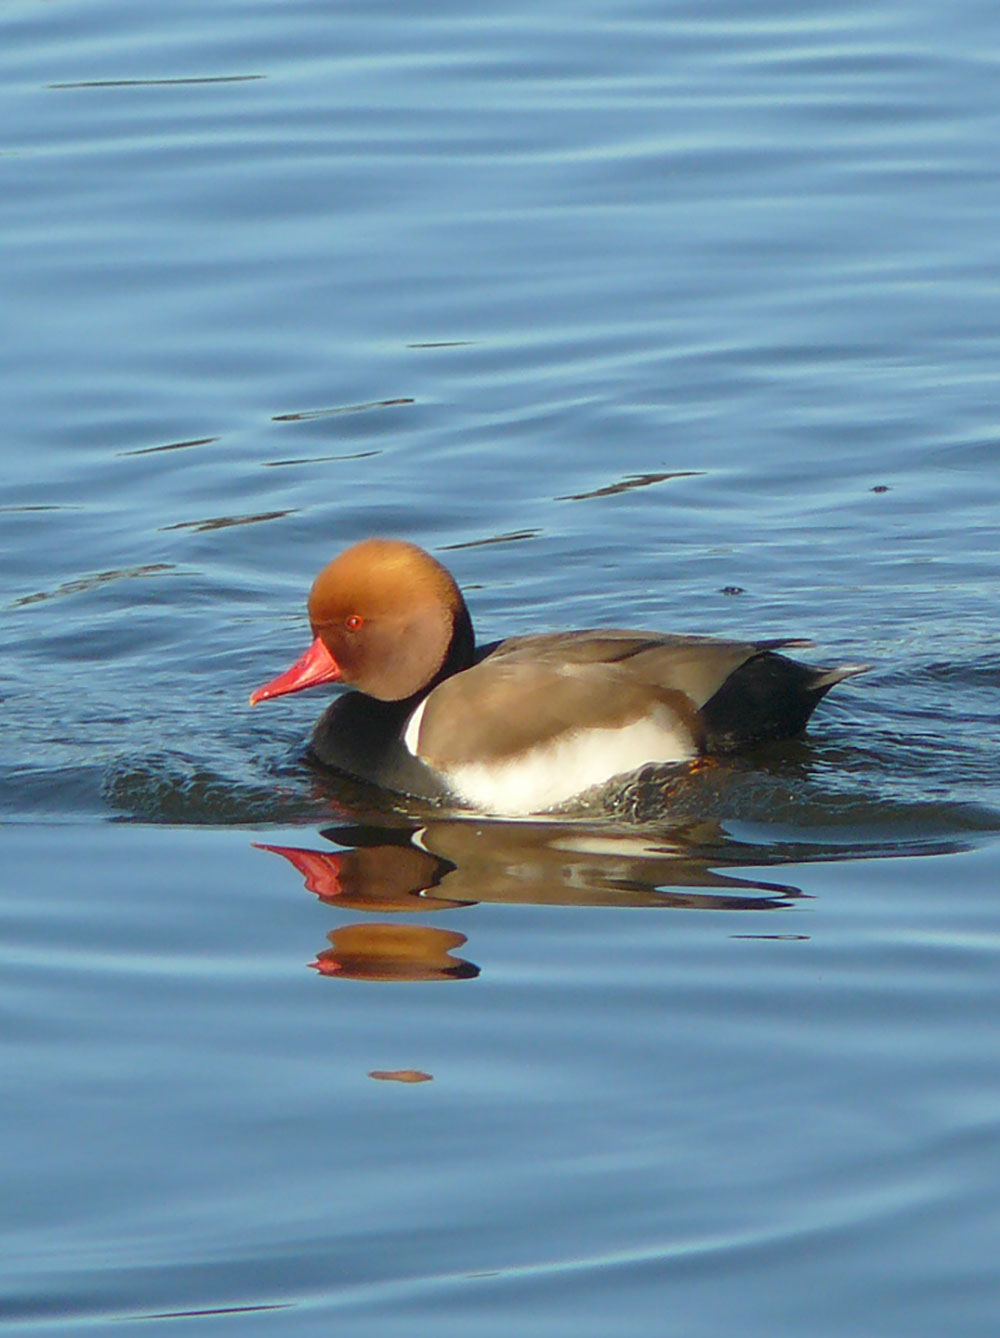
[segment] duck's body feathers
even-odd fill
[[[472,666],[443,680],[418,702],[370,703],[376,710],[359,712],[355,693],[336,701],[318,722],[310,747],[319,761],[356,775],[381,778],[382,783],[426,797],[451,796],[493,812],[528,813],[559,805],[590,787],[649,763],[675,764],[703,754],[733,752],[800,734],[819,699],[839,680],[862,670],[858,665],[833,669],[804,666],[777,651],[810,644],[797,638],[749,642],[615,629],[592,630],[511,638],[486,648]]]

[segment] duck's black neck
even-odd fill
[[[430,682],[407,699],[386,702],[357,691],[346,692],[331,703],[316,724],[310,742],[311,755],[322,764],[403,792],[428,797],[439,797],[446,793],[444,785],[425,766],[412,756],[402,743],[401,734],[407,719],[425,696],[443,680],[472,666],[476,658],[473,626],[464,602],[455,616],[454,630],[447,654],[438,672]]]

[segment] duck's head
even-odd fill
[[[307,604],[314,641],[306,653],[285,672],[252,693],[250,704],[325,683],[340,682],[385,701],[403,700],[431,686],[438,679],[471,663],[473,649],[471,623],[462,594],[448,570],[415,544],[391,539],[368,539],[349,548],[321,570],[312,587]]]

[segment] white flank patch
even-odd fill
[[[427,698],[425,697],[414,711],[408,721],[403,736],[404,744],[413,757],[418,757],[417,745],[422,717],[426,706]]]
[[[548,810],[595,786],[651,763],[672,763],[690,759],[694,754],[685,735],[678,731],[671,717],[647,718],[624,727],[582,730],[558,738],[519,757],[499,762],[466,764],[442,772],[447,783],[461,799],[475,807],[498,816],[523,816]],[[413,752],[422,705],[411,719],[405,734],[406,745]]]

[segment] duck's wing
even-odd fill
[[[594,730],[617,731],[651,716],[673,734],[680,729],[682,740],[671,753],[678,760],[697,751],[694,739],[697,726],[696,711],[683,693],[649,687],[615,664],[559,664],[514,659],[509,661],[486,661],[445,681],[433,690],[422,706],[415,751],[424,762],[445,772],[466,764],[497,765],[550,746],[562,737]]]
[[[817,703],[831,686],[864,667],[819,668],[803,665],[778,652],[811,644],[801,639],[742,641],[608,629],[513,638],[497,645],[475,666],[442,682],[427,698],[419,724],[418,756],[443,771],[466,763],[508,759],[571,734],[589,730],[620,730],[644,721],[661,734],[664,761],[702,753],[729,751],[800,733]]]
[[[553,743],[561,737],[593,730],[616,731],[643,722],[648,724],[665,761],[693,755],[703,749],[703,727],[698,710],[738,667],[761,651],[755,644],[603,630],[514,638],[499,644],[473,667],[440,683],[424,701],[415,748],[421,758],[444,771],[467,763],[502,762]]]
[[[650,687],[682,691],[698,709],[703,706],[739,667],[760,655],[791,648],[808,647],[811,643],[806,639],[792,638],[746,641],[695,635],[680,635],[617,629],[598,629],[512,638],[499,644],[482,663],[538,662],[556,666],[615,665],[637,681]]]

